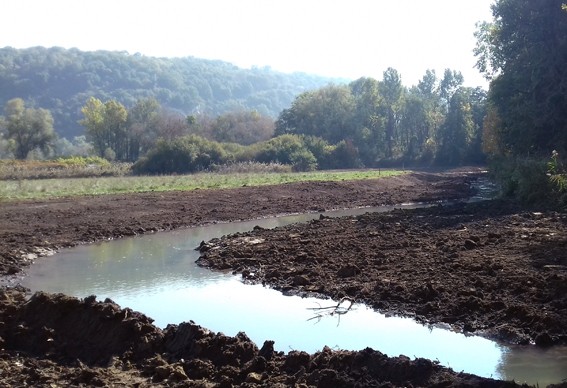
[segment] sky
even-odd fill
[[[428,69],[434,69],[440,77],[446,68],[461,71],[467,86],[486,86],[487,82],[474,67],[476,61],[472,51],[475,45],[475,22],[491,20],[490,6],[494,0],[118,0],[2,0],[0,22],[0,47],[24,48],[37,46],[120,51],[160,57],[192,57],[223,60],[244,68],[269,66],[274,70],[285,72],[298,71],[325,76],[355,79],[364,76],[380,80],[388,66],[398,70],[406,86],[416,85]]]

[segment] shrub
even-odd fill
[[[36,161],[0,160],[0,180],[42,179],[61,178],[96,177],[105,176],[122,176],[130,174],[130,163],[111,163],[104,159],[97,157],[69,157],[67,158],[59,158],[54,160]]]
[[[132,170],[135,174],[155,174],[188,173],[206,170],[213,165],[218,164],[223,164],[233,159],[225,151],[220,143],[207,140],[199,136],[191,135],[170,141],[160,140],[156,145],[148,154],[133,165]]]
[[[354,146],[352,142],[348,140],[343,140],[336,144],[336,145],[330,156],[332,161],[332,168],[358,168],[362,167],[362,163],[359,156],[358,149]]]
[[[277,163],[290,164],[295,171],[311,171],[317,169],[317,160],[313,154],[306,147],[301,137],[297,135],[282,135],[261,143],[256,143],[256,153],[255,158],[258,162],[265,163]]]
[[[491,174],[495,181],[499,184],[502,195],[507,197],[514,198],[525,204],[549,204],[554,202],[553,188],[547,174],[547,164],[544,160],[532,158],[502,158],[497,160],[492,160],[490,168]]]
[[[552,185],[554,190],[558,197],[559,204],[564,206],[567,205],[567,171],[564,165],[560,159],[558,152],[554,150],[550,159],[547,164],[547,168],[549,179]]]
[[[303,148],[296,151],[290,154],[289,156],[293,171],[312,171],[317,169],[317,160],[313,154],[307,149]]]
[[[216,165],[212,166],[211,170],[216,173],[223,174],[266,173],[288,173],[292,172],[292,167],[289,165],[278,163],[262,163],[251,161],[243,162],[232,163],[221,165]]]
[[[109,167],[112,164],[106,159],[96,156],[85,157],[79,156],[71,156],[69,157],[62,157],[55,159],[55,162],[67,166],[87,166],[92,165]]]
[[[316,159],[318,167],[321,169],[328,169],[333,168],[332,164],[332,154],[336,147],[336,146],[331,145],[324,139],[320,137],[314,136],[303,136],[302,139],[304,143],[306,148],[311,152]]]

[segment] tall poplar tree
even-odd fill
[[[401,76],[398,71],[392,68],[388,68],[383,74],[383,79],[380,83],[380,90],[384,100],[384,105],[386,121],[385,132],[387,151],[386,157],[390,158],[394,156],[394,148],[396,137],[396,130],[400,116],[400,112],[402,105],[403,97],[405,89],[402,84]]]

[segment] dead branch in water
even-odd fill
[[[337,316],[338,318],[337,327],[340,323],[340,316],[345,314],[349,312],[352,308],[354,303],[355,303],[354,299],[347,297],[343,297],[336,305],[325,307],[321,307],[309,308],[307,309],[315,311],[315,315],[307,320],[309,321],[315,319],[319,322],[323,317],[328,316]],[[350,302],[348,307],[341,306],[345,302]]]

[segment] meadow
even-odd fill
[[[132,193],[173,191],[177,190],[218,189],[282,184],[307,181],[338,181],[372,179],[402,174],[405,171],[372,169],[362,170],[333,170],[306,172],[292,172],[284,166],[257,166],[222,168],[215,171],[184,175],[150,176],[135,176],[128,174],[124,166],[105,165],[103,166],[93,165],[61,167],[61,165],[21,164],[10,166],[4,163],[0,165],[0,201],[30,200],[91,195],[123,194]]]

